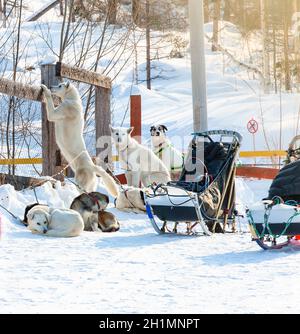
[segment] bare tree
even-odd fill
[[[297,89],[299,92],[300,76],[300,35],[300,31],[296,27],[295,35],[294,50],[295,54],[296,74]],[[294,0],[293,3],[293,13],[298,16],[299,15],[300,7],[299,0]]]
[[[267,12],[266,0],[260,0],[261,12],[261,20],[262,38],[262,42],[263,48],[262,52],[263,60],[263,72],[264,76],[263,83],[264,92],[269,94],[270,90],[270,68],[269,47],[269,26],[267,20],[268,15]]]
[[[64,5],[63,0],[60,0],[59,6],[60,10],[60,15],[63,16],[64,14]]]
[[[221,0],[214,0],[214,4],[213,19],[213,37],[212,50],[213,52],[217,51],[217,49],[216,45],[220,44],[219,43],[219,24],[221,12]]]
[[[290,16],[290,12],[288,6],[282,5],[284,6],[283,25],[283,30],[284,36],[283,40],[284,48],[284,62],[285,82],[285,90],[290,92],[291,88],[291,74],[290,70],[289,49],[289,34]]]
[[[151,39],[150,20],[150,5],[149,0],[146,0],[146,61],[147,83],[147,87],[150,91],[151,89]]]
[[[140,24],[140,10],[141,12],[140,0],[132,0],[132,16],[134,24],[136,24],[138,27]]]
[[[108,23],[111,24],[116,24],[117,22],[117,14],[118,10],[119,0],[108,0],[107,7],[108,15],[107,13],[108,19]]]
[[[1,5],[2,9],[1,7],[2,17],[3,23],[3,27],[6,28],[7,16],[7,0],[3,0],[2,2],[1,0]]]
[[[223,16],[225,21],[229,21],[231,20],[232,6],[232,0],[223,0],[223,13],[224,11]]]
[[[65,51],[67,47],[70,36],[71,23],[73,22],[74,14],[74,0],[68,0],[70,1],[65,1],[64,14],[60,38],[60,44],[59,61],[61,62],[63,59]]]

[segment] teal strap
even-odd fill
[[[247,213],[247,217],[250,225],[254,228],[255,232],[259,239],[260,239],[268,235],[272,236],[275,239],[282,237],[286,232],[293,221],[297,216],[300,216],[300,212],[296,211],[288,220],[285,224],[285,226],[283,230],[280,234],[274,234],[271,229],[270,226],[269,219],[271,211],[271,209],[267,209],[264,216],[264,220],[263,229],[261,233],[258,232],[257,228],[250,210]]]
[[[184,154],[182,154],[182,156],[183,164],[181,166],[177,166],[171,167],[172,172],[173,171],[182,170],[182,166],[184,165]],[[155,155],[159,156],[165,149],[169,147],[173,147],[173,145],[171,144],[169,144],[165,147],[159,148],[161,149],[157,152],[155,152]]]
[[[158,155],[163,152],[166,148],[171,147],[173,146],[171,144],[167,144],[169,145],[165,147],[161,147],[159,151],[154,153],[156,154],[157,155]]]

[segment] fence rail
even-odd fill
[[[239,155],[240,158],[254,158],[263,157],[267,158],[274,157],[285,157],[287,153],[285,152],[287,151],[241,151]],[[42,164],[44,159],[40,158],[22,158],[20,159],[0,159],[0,165],[25,165],[38,164]],[[112,156],[114,162],[115,162],[119,161],[117,156]]]
[[[41,158],[22,158],[18,159],[0,159],[0,165],[26,165],[41,164],[43,163],[43,159]]]
[[[253,158],[264,157],[268,158],[275,157],[285,157],[287,154],[287,152],[282,150],[279,150],[275,151],[248,151],[240,152],[239,156],[241,157],[239,158]]]
[[[18,159],[0,159],[0,166],[11,165],[30,165],[39,164],[43,164],[43,158],[22,158]],[[113,156],[113,161],[116,162],[118,161],[118,157],[117,156]]]

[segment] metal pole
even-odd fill
[[[203,0],[189,0],[190,35],[191,62],[192,76],[193,109],[194,121],[194,131],[196,132],[208,130],[207,110],[207,100],[206,77],[205,51],[204,30]]]

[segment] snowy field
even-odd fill
[[[130,215],[111,209],[119,218],[121,225],[121,231],[112,234],[84,233],[79,237],[71,239],[54,239],[33,235],[22,226],[14,222],[3,212],[3,235],[0,244],[0,312],[23,313],[70,313],[74,312],[87,313],[270,313],[300,312],[299,298],[300,294],[299,279],[300,253],[293,250],[270,252],[264,252],[252,241],[249,233],[230,235],[216,235],[212,237],[174,237],[157,235],[144,215]],[[245,181],[238,179],[239,204],[252,202],[264,197],[270,184],[265,181]],[[35,200],[31,192],[17,193],[5,186],[0,188],[0,198],[5,197],[8,193],[7,207],[22,218],[24,205]],[[76,191],[71,185],[65,190],[54,191],[46,185],[37,193],[44,200],[51,197],[53,203],[62,206],[67,205]],[[242,229],[247,230],[243,222]]]

